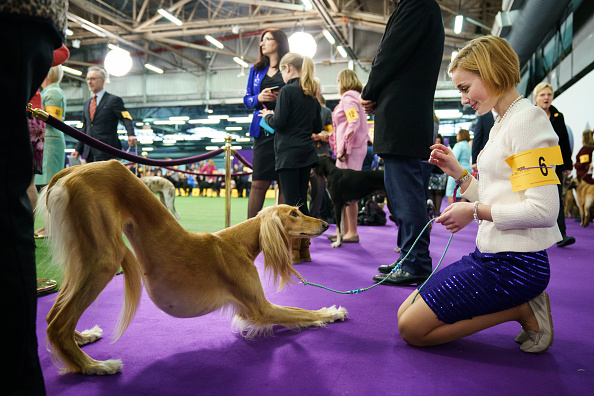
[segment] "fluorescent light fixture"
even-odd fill
[[[183,25],[182,24],[182,21],[177,18],[165,10],[163,9],[158,9],[158,13],[162,15],[162,16],[166,18],[170,21],[179,26]]]
[[[252,115],[251,115],[247,117],[230,117],[228,120],[228,121],[238,123],[251,123],[252,121]]]
[[[310,57],[311,59],[315,55],[317,48],[317,43],[311,34],[301,31],[293,33],[288,39],[291,52],[295,52],[301,55]]]
[[[144,144],[149,145],[154,143],[155,142],[151,139],[138,139],[138,141],[140,144]]]
[[[145,151],[152,151],[155,149],[152,147],[143,147],[142,150]]]
[[[210,115],[209,114],[208,119],[227,119],[230,117],[227,115]]]
[[[157,67],[147,63],[147,64],[144,65],[144,67],[159,74],[163,74],[163,69]]]
[[[457,119],[461,117],[462,116],[462,112],[457,109],[443,109],[441,110],[435,110],[436,116],[440,119]]]
[[[176,121],[180,120],[183,121],[187,121],[191,118],[187,116],[173,116],[168,119],[172,121]]]
[[[343,46],[337,46],[337,49],[340,54],[343,58],[346,58],[347,56],[347,54]]]
[[[457,15],[455,18],[454,30],[455,34],[460,34],[462,30],[464,19],[463,15]]]
[[[210,42],[212,44],[220,49],[224,49],[224,45],[219,41],[213,37],[209,35],[205,35],[206,40]]]
[[[243,127],[226,127],[225,129],[228,131],[238,131],[243,130]]]
[[[217,146],[207,146],[206,145],[205,150],[210,151],[218,150],[220,148]]]
[[[166,138],[163,140],[163,144],[165,145],[169,145],[174,144],[178,141],[176,139]]]
[[[211,143],[224,143],[225,141],[225,139],[223,138],[212,138],[211,141]]]
[[[231,146],[230,148],[233,150],[241,150],[242,148],[242,146]]]
[[[168,120],[157,120],[153,122],[156,125],[184,125],[185,123],[185,121],[181,120],[174,120],[176,121]]]
[[[91,24],[86,23],[82,23],[84,24],[81,24],[81,27],[88,31],[93,33],[101,37],[107,37],[105,33],[101,32],[97,27]]]
[[[122,51],[128,54],[130,54],[130,52],[121,48],[121,47],[115,45],[110,43],[109,45],[108,43],[108,48],[112,50]]]
[[[331,33],[326,29],[323,29],[322,33],[326,38],[330,44],[334,45],[335,43],[335,39]]]
[[[249,142],[252,140],[249,138],[237,138],[236,141],[239,142]]]
[[[64,72],[78,76],[80,76],[82,75],[82,71],[77,70],[63,65],[62,67]]]
[[[136,122],[135,125],[138,126],[142,126],[145,124],[142,122]]]
[[[307,10],[311,10],[313,8],[312,4],[310,0],[301,0],[301,1]]]
[[[68,148],[63,151],[66,153],[72,153],[76,150],[73,148]]]
[[[217,118],[213,119],[206,118],[208,119],[197,119],[189,120],[188,123],[191,124],[218,124],[220,121],[221,120]]]
[[[65,33],[67,36],[71,36],[73,35],[73,31],[67,28],[65,31]]]
[[[247,63],[242,59],[238,57],[233,57],[233,61],[234,61],[243,67],[249,67],[248,63]]]

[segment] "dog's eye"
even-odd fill
[[[294,217],[298,217],[298,215],[297,211],[293,211],[289,214]]]

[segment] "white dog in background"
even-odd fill
[[[160,200],[167,209],[173,214],[175,218],[179,221],[180,215],[176,212],[174,204],[175,196],[175,188],[172,182],[162,177],[156,176],[150,176],[148,177],[142,177],[141,179],[144,184],[155,194],[159,194]]]

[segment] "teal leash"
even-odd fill
[[[339,294],[358,294],[371,289],[382,284],[389,276],[394,273],[401,268],[403,261],[408,257],[410,253],[414,248],[417,242],[423,233],[426,229],[435,219],[431,219],[425,226],[421,232],[417,237],[414,242],[411,248],[403,258],[399,260],[397,264],[383,280],[371,286],[365,288],[359,289],[355,289],[347,291],[340,291],[329,288],[325,286],[314,283],[308,282],[304,280],[303,283],[305,285],[309,285],[333,292]],[[418,294],[422,288],[431,277],[438,269],[443,260],[448,249],[454,234],[452,233],[449,239],[445,249],[436,267],[432,272],[425,282],[419,287],[413,299],[413,303]]]

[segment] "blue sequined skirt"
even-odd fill
[[[421,289],[420,294],[424,300],[440,320],[448,324],[486,314],[497,312],[517,306],[534,298],[544,291],[549,283],[550,270],[547,251],[522,253],[518,252],[483,253],[477,250],[473,253],[435,273]]]

